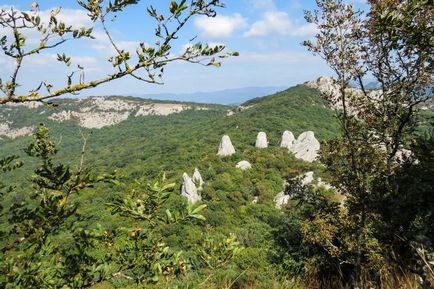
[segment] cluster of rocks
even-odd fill
[[[83,112],[69,111],[70,110],[57,113],[55,113],[48,117],[51,120],[59,122],[62,122],[74,119],[78,120],[80,126],[91,129],[99,129],[103,127],[110,126],[114,125],[127,120],[130,114],[129,112],[111,112],[107,111],[101,112]]]
[[[148,104],[140,106],[140,107],[136,114],[135,113],[135,117],[141,116],[154,115],[160,115],[165,116],[176,113],[183,112],[181,111],[192,109],[192,107],[187,105],[180,104],[162,103],[151,103],[153,104]],[[207,108],[198,108],[201,110],[207,110]]]
[[[153,115],[158,115],[165,116],[191,109],[193,108],[189,105],[174,103],[145,103],[131,100],[111,99],[100,97],[92,97],[94,98],[78,100],[73,102],[79,106],[79,110],[65,110],[55,113],[48,117],[51,120],[59,122],[68,121],[72,119],[78,120],[80,126],[91,129],[98,129],[103,127],[115,125],[128,119],[128,118],[133,112],[135,117]]]
[[[313,183],[315,179],[314,176],[314,172],[310,171],[300,176],[296,177],[296,179],[299,179],[300,183],[305,186],[308,185],[312,184],[316,187],[322,187],[326,189],[327,190],[334,189],[334,187],[327,183],[323,182],[321,178],[317,178],[315,183]],[[277,209],[281,209],[284,205],[288,204],[288,203],[290,199],[290,195],[286,194],[285,190],[288,185],[288,184],[285,180],[283,183],[283,191],[279,192],[275,197],[274,200],[275,206]]]
[[[11,139],[14,139],[18,137],[28,135],[32,133],[34,129],[33,125],[28,127],[14,128],[10,127],[10,122],[0,123],[0,136],[4,136]]]
[[[310,131],[303,132],[296,140],[293,133],[289,131],[285,131],[282,135],[280,143],[280,147],[286,148],[293,153],[296,158],[311,162],[317,158],[320,147],[320,143],[315,137],[314,132]],[[220,143],[217,155],[223,157],[229,156],[235,153],[235,149],[228,135],[224,135]],[[259,132],[256,139],[255,146],[257,148],[267,148],[268,146],[267,136],[265,132]]]
[[[183,178],[183,182],[181,188],[181,195],[186,198],[187,198],[188,202],[192,203],[193,204],[201,200],[201,197],[199,193],[203,188],[204,184],[205,184],[199,171],[197,168],[195,168],[192,179],[187,173],[184,172],[182,178]]]
[[[301,159],[310,162],[314,161],[317,158],[319,149],[320,149],[320,145],[319,141],[315,137],[314,132],[310,131],[302,132],[296,140],[293,134],[289,131],[285,131],[282,136],[280,146],[287,148],[291,152],[292,152],[297,159]]]
[[[310,81],[306,83],[307,86],[318,90],[329,100],[329,104],[332,109],[338,110],[343,109],[342,103],[340,100],[340,94],[341,96],[340,88],[336,81],[333,77],[322,76],[315,80]],[[363,96],[364,93],[361,89],[352,87],[346,87],[345,90],[346,94],[357,97],[359,96]],[[381,90],[370,90],[367,92],[370,99],[374,101],[381,101],[382,95]],[[357,112],[355,108],[351,106],[351,102],[347,102],[347,106],[346,108],[348,113],[353,114]]]

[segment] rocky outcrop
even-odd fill
[[[264,132],[259,132],[256,139],[255,147],[258,148],[266,148],[268,147],[268,143],[266,133]]]
[[[317,158],[319,149],[320,149],[320,145],[319,141],[315,137],[313,131],[308,131],[301,134],[293,144],[290,150],[296,158],[304,160],[310,162],[314,161]]]
[[[276,195],[274,199],[276,209],[280,209],[289,202],[290,196],[285,194],[283,191]]]
[[[295,139],[293,133],[287,130],[283,132],[280,142],[280,147],[285,147],[283,148],[291,149],[294,143]]]
[[[251,164],[250,163],[250,162],[244,160],[242,161],[241,161],[236,164],[236,168],[238,168],[242,170],[247,170],[252,168]]]
[[[0,124],[0,136],[4,136],[11,139],[14,139],[18,137],[23,136],[29,135],[33,132],[34,128],[35,127],[31,127],[11,128],[8,122]]]
[[[328,95],[338,95],[339,93],[339,89],[334,78],[325,76],[322,76],[318,78],[318,79],[307,82],[307,84],[306,85],[312,88],[317,89],[322,93]]]
[[[330,77],[323,76],[316,79],[306,83],[306,85],[312,88],[317,89],[329,100],[329,104],[332,109],[343,109],[342,103],[340,100],[340,96],[341,94],[339,86],[334,78]],[[367,92],[371,101],[380,101],[382,97],[382,92],[379,90],[370,90]],[[346,87],[345,91],[347,95],[358,96],[363,96],[363,92],[361,89],[352,87]],[[356,114],[356,109],[352,106],[350,102],[347,102],[347,113],[352,114]]]
[[[32,102],[15,103],[7,103],[6,106],[11,107],[25,107],[29,109],[33,109],[38,108],[44,105],[44,103],[39,101],[30,101]]]
[[[335,189],[336,188],[331,185],[323,181],[322,182],[322,178],[317,178],[317,185],[315,186],[320,187],[322,187],[326,189],[327,190]]]
[[[165,116],[187,110],[194,109],[193,106],[180,103],[170,103],[142,101],[127,99],[96,97],[92,97],[78,100],[74,100],[62,107],[68,106],[73,109],[65,110],[51,114],[48,119],[58,122],[62,122],[72,120],[77,120],[80,126],[93,129],[114,125],[127,120],[130,115],[136,117],[152,115],[156,115]],[[198,106],[194,108],[197,110],[207,110],[207,107]]]
[[[325,182],[319,177],[318,177],[315,182],[314,173],[315,172],[310,171],[301,176],[297,177],[300,179],[302,185],[311,185],[318,188],[321,187],[327,190],[335,189],[334,187],[329,184]]]
[[[314,172],[311,171],[306,173],[301,177],[301,181],[302,185],[307,185],[313,182],[314,179],[313,174],[314,176]]]
[[[198,188],[198,190],[202,190],[204,185],[205,184],[199,171],[197,168],[195,168],[192,179],[195,184]]]
[[[181,112],[185,110],[191,109],[191,107],[186,105],[179,104],[161,103],[151,103],[153,104],[148,104],[140,106],[140,107],[136,114],[135,115],[136,117],[140,116],[155,115],[161,115],[166,116],[172,114]],[[200,108],[198,109],[202,109],[204,108]]]
[[[253,204],[257,204],[258,202],[258,196],[255,196],[251,202]]]
[[[228,135],[224,135],[221,140],[218,151],[217,155],[222,157],[229,156],[235,153],[235,149],[232,144],[230,137]]]
[[[187,173],[183,173],[183,183],[181,189],[181,195],[187,198],[189,202],[193,204],[201,200],[201,196],[198,194],[198,190],[192,179],[189,177]]]

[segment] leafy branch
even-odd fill
[[[53,89],[53,85],[44,81],[35,89],[30,90],[25,94],[16,94],[16,89],[19,85],[18,78],[22,67],[23,59],[32,56],[38,57],[39,53],[47,49],[54,49],[68,41],[84,38],[93,39],[93,27],[74,28],[67,25],[59,19],[60,8],[51,11],[50,18],[47,24],[42,21],[38,11],[29,13],[17,11],[12,8],[9,10],[0,8],[0,26],[11,31],[13,36],[5,35],[0,38],[0,45],[4,54],[15,60],[15,66],[10,79],[4,84],[0,78],[0,90],[6,95],[0,99],[0,104],[16,102],[41,101],[66,94],[74,94],[129,75],[141,81],[153,84],[163,84],[164,67],[171,62],[182,61],[208,66],[221,66],[220,60],[232,56],[238,56],[237,52],[225,52],[225,46],[221,45],[214,46],[198,43],[188,47],[183,53],[176,55],[171,54],[173,42],[178,39],[178,34],[185,25],[193,16],[202,15],[209,17],[216,17],[215,7],[223,7],[219,0],[193,0],[188,5],[186,0],[170,2],[168,14],[161,14],[152,6],[147,10],[150,17],[156,21],[155,35],[158,39],[153,46],[145,45],[145,42],[141,42],[134,55],[120,47],[113,38],[106,24],[107,18],[121,12],[129,6],[137,4],[139,0],[120,0],[110,1],[105,5],[101,0],[77,0],[78,4],[84,9],[94,25],[99,23],[102,27],[106,36],[116,53],[116,54],[108,59],[117,72],[109,73],[103,77],[87,81],[81,75],[78,82],[73,80],[74,72],[68,76],[65,86]],[[27,43],[23,30],[37,30],[41,36],[39,46],[25,50]],[[71,57],[63,53],[57,53],[57,60],[70,66],[72,62]],[[46,92],[41,91],[42,86],[46,88]]]

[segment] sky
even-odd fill
[[[179,54],[189,44],[189,40],[195,38],[194,43],[198,41],[213,44],[224,44],[228,50],[240,52],[240,56],[223,60],[222,68],[206,67],[189,63],[171,63],[165,67],[164,85],[148,84],[129,77],[111,82],[85,92],[80,95],[145,95],[149,93],[188,93],[202,91],[213,91],[236,88],[265,86],[288,87],[326,75],[333,74],[322,59],[311,54],[301,44],[302,40],[312,39],[316,32],[315,28],[304,21],[303,10],[314,10],[315,0],[222,0],[226,7],[217,9],[217,15],[214,19],[203,16],[195,16],[182,30],[180,36],[173,44],[172,53]],[[115,54],[100,26],[96,25],[94,29],[95,40],[79,40],[71,42],[25,60],[17,80],[22,84],[19,91],[24,92],[38,86],[41,80],[45,80],[56,85],[66,84],[66,75],[79,64],[85,68],[85,77],[87,81],[99,78],[114,70],[106,59]],[[158,11],[167,12],[170,1],[162,0],[142,0],[139,4],[131,6],[117,16],[116,21],[110,21],[108,27],[114,39],[122,48],[133,52],[140,42],[155,43],[156,39],[153,30],[155,26],[153,20],[147,15],[146,8],[152,4]],[[44,20],[53,8],[61,6],[62,10],[58,18],[63,18],[66,24],[76,27],[93,25],[84,10],[73,0],[38,0],[40,17]],[[25,11],[30,9],[32,1],[20,0],[0,0],[0,8],[10,8]],[[10,77],[14,65],[4,54],[0,54],[0,76],[4,81]],[[69,68],[55,60],[57,53],[65,53],[72,58],[73,64]],[[28,47],[39,44],[38,35],[30,31],[27,36]],[[0,27],[0,37],[9,33]]]

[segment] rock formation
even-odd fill
[[[133,100],[129,99],[122,99],[102,97],[91,97],[78,100],[71,100],[71,102],[62,107],[74,106],[72,110],[70,109],[65,110],[51,114],[48,119],[59,122],[74,120],[78,121],[80,126],[92,129],[98,129],[117,124],[126,120],[131,116],[138,117],[152,115],[166,116],[172,114],[179,113],[186,110],[191,110],[194,106],[178,103],[165,103]],[[198,106],[194,108],[200,110],[207,110],[207,107]]]
[[[193,181],[188,175],[189,174],[185,173],[183,175],[183,182],[181,190],[181,195],[187,198],[189,202],[193,204],[201,200],[201,198],[199,194],[198,196],[198,191]]]
[[[259,132],[257,136],[257,137],[255,145],[256,148],[267,148],[268,146],[267,137],[265,132]]]
[[[322,181],[322,178],[317,178],[317,187],[322,187],[326,189],[327,190],[335,189],[336,188],[331,185]]]
[[[229,156],[235,153],[235,150],[233,146],[230,138],[228,135],[224,135],[220,143],[217,155],[221,156],[222,157]]]
[[[304,160],[310,162],[314,161],[317,158],[319,149],[320,149],[320,145],[319,141],[315,137],[313,131],[308,131],[301,134],[294,143],[290,150],[292,152],[293,152],[296,158]]]
[[[313,174],[314,176],[314,172],[311,171],[306,173],[301,177],[301,182],[303,185],[307,185],[311,183],[314,179]]]
[[[243,160],[244,161],[241,161],[236,164],[236,168],[238,168],[242,170],[247,170],[252,168],[251,164],[247,161]]]
[[[332,109],[336,109],[338,110],[343,109],[342,102],[338,100],[341,93],[339,86],[334,78],[330,77],[323,76],[316,79],[306,83],[306,85],[312,88],[317,89],[330,100],[329,104]],[[348,87],[344,89],[348,95],[359,96],[363,97],[363,93],[361,89],[352,87]],[[376,100],[380,101],[382,97],[382,92],[379,90],[372,90],[368,92],[370,100]],[[351,102],[347,102],[347,113],[351,114],[355,114],[356,110],[351,104]]]
[[[194,173],[192,179],[194,183],[198,186],[198,190],[202,190],[203,188],[204,182],[200,173],[198,169],[196,168],[195,167]]]
[[[136,117],[140,116],[155,115],[160,115],[165,116],[176,113],[183,112],[181,111],[192,109],[192,107],[190,106],[180,104],[162,103],[153,103],[149,104],[141,105],[139,109],[135,115]]]
[[[29,135],[33,132],[34,128],[35,127],[31,127],[11,128],[9,124],[9,122],[5,122],[0,124],[0,136],[4,136],[11,139],[14,139],[21,136]]]
[[[287,130],[283,132],[280,142],[280,147],[285,147],[283,148],[291,149],[295,140],[293,133]]]
[[[283,191],[276,195],[274,199],[275,205],[275,206],[277,209],[281,209],[282,207],[282,206],[286,205],[289,201],[290,196],[285,194]]]

